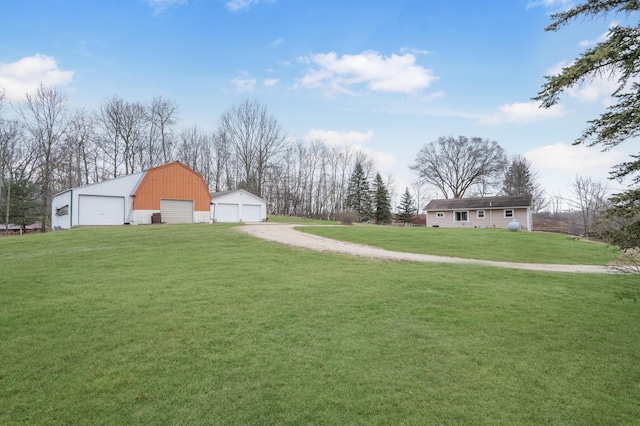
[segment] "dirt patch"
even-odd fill
[[[262,224],[249,224],[235,228],[239,231],[264,239],[291,246],[315,251],[337,253],[374,259],[422,262],[449,263],[493,266],[503,268],[550,272],[585,273],[596,273],[603,274],[622,273],[619,269],[605,266],[589,265],[569,265],[518,263],[480,260],[399,252],[390,251],[375,247],[340,241],[295,231],[295,224],[260,223]]]

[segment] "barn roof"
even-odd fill
[[[436,210],[440,211],[447,210],[474,209],[511,208],[524,208],[532,206],[532,195],[520,195],[518,196],[504,196],[484,197],[431,200],[423,210],[426,211],[432,211]]]

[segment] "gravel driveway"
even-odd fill
[[[621,273],[618,269],[606,266],[588,265],[536,264],[526,263],[517,263],[459,258],[389,251],[380,248],[330,239],[297,231],[293,228],[298,225],[290,224],[260,223],[262,224],[247,224],[234,229],[256,237],[295,247],[322,252],[338,253],[375,259],[394,260],[418,262],[455,263],[461,264],[484,265],[504,268],[551,272],[588,273],[598,273],[602,274]]]

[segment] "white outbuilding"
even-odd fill
[[[267,220],[267,201],[243,189],[239,189],[231,191],[211,193],[211,217],[214,222],[259,222]]]
[[[86,186],[73,188],[55,195],[52,201],[52,228],[57,229],[65,229],[78,226],[166,223],[206,223],[210,221],[210,194],[203,177],[198,173],[178,161],[149,169],[146,171]]]

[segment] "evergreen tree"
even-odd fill
[[[389,194],[380,174],[377,172],[374,183],[375,187],[374,201],[375,207],[374,217],[375,217],[376,224],[389,224],[392,220]]]
[[[370,186],[361,163],[357,163],[350,178],[347,190],[346,199],[346,203],[347,207],[355,211],[359,217],[359,221],[369,220],[372,215],[372,200]]]
[[[506,196],[525,195],[529,195],[533,193],[534,186],[532,174],[527,160],[517,156],[511,163],[505,175],[501,193]]]
[[[625,17],[620,24],[614,20],[605,38],[594,46],[587,49],[575,60],[558,74],[546,77],[547,81],[535,99],[541,101],[543,107],[548,108],[558,103],[561,94],[601,76],[608,76],[617,86],[612,94],[613,101],[599,117],[589,121],[588,126],[573,144],[586,144],[590,146],[599,146],[606,151],[628,140],[635,140],[640,134],[640,85],[636,82],[640,74],[640,26],[637,22],[640,3],[636,0],[588,0],[551,16],[553,22],[545,30],[555,31],[574,21],[582,21],[589,18],[609,18],[617,15]],[[627,224],[613,231],[622,233],[614,239],[623,247],[640,247],[640,241],[635,234],[640,226],[640,155],[631,155],[631,160],[616,165],[610,174],[612,178],[621,179],[627,177],[632,178],[632,183],[627,190],[614,196],[611,200],[615,206],[605,214],[613,224],[617,219]]]
[[[22,227],[32,224],[40,218],[41,202],[39,195],[40,191],[38,186],[26,179],[22,179],[14,181],[10,181],[6,188],[2,198],[2,204],[0,208],[2,219],[6,219],[7,207],[7,202],[9,203],[8,208],[8,216],[9,222]]]
[[[533,172],[531,163],[526,159],[519,156],[515,156],[505,174],[501,194],[506,196],[527,195],[532,195],[533,200],[533,204],[532,208],[534,212],[538,212],[547,205],[544,190],[537,184],[537,175]]]
[[[396,219],[405,223],[409,223],[415,215],[417,211],[414,202],[413,198],[410,193],[408,187],[405,190],[405,191],[401,197],[401,201],[398,207],[398,212],[396,215]]]

